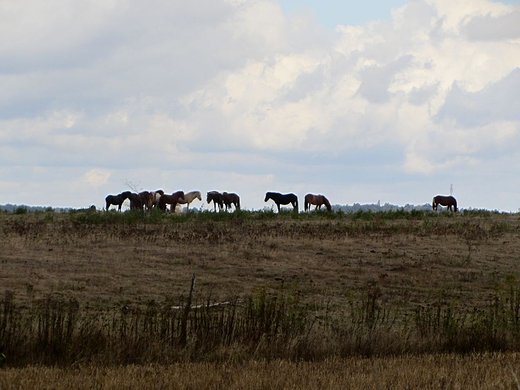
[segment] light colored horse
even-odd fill
[[[149,207],[158,208],[161,196],[164,195],[164,191],[162,190],[157,190],[155,191],[150,193],[150,200],[151,206]]]
[[[179,199],[178,204],[186,204],[187,206],[188,211],[190,203],[196,199],[197,199],[200,201],[202,201],[202,199],[200,191],[190,191],[192,192],[185,193],[184,196],[184,200],[180,200]]]

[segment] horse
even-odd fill
[[[149,207],[157,208],[159,203],[160,198],[163,194],[164,196],[164,191],[161,189],[155,191],[150,193],[151,196],[150,197],[151,206]]]
[[[185,204],[187,205],[187,209],[189,210],[189,206],[192,201],[196,199],[197,199],[200,201],[202,201],[202,199],[200,191],[192,191],[185,194],[184,193],[184,198],[183,200],[179,200],[178,204]]]
[[[214,210],[216,213],[216,209],[217,205],[219,206],[219,210],[222,210],[224,205],[223,196],[220,192],[216,191],[209,191],[211,192],[207,192],[207,203],[210,204],[212,200],[214,204]]]
[[[143,209],[143,200],[140,194],[136,193],[131,193],[128,196],[129,201],[130,199],[130,209],[132,210]]]
[[[292,204],[294,210],[297,211],[298,209],[298,199],[296,195],[292,193],[287,194],[283,194],[274,192],[267,192],[265,197],[264,202],[266,202],[270,199],[271,199],[276,203],[278,210],[279,213],[280,211],[280,207],[281,203],[283,205]]]
[[[143,191],[137,194],[141,197],[141,208],[145,208],[149,211],[151,207],[153,202],[152,199],[152,193],[148,191]]]
[[[170,212],[174,212],[176,206],[179,201],[180,200],[184,200],[184,192],[182,191],[178,191],[170,195],[162,195],[159,200],[159,204],[158,206],[160,210],[165,211],[166,211],[166,208],[167,204],[170,204]]]
[[[328,199],[323,195],[318,195],[308,194],[306,195],[305,196],[305,200],[304,207],[305,211],[310,211],[310,209],[311,205],[315,205],[315,210],[320,209],[322,205],[325,205],[328,211],[332,211],[331,205]]]
[[[432,203],[432,207],[434,211],[437,210],[438,205],[447,206],[448,210],[456,212],[458,211],[456,199],[452,196],[446,196],[438,195],[433,198]]]
[[[231,193],[223,192],[222,195],[222,199],[227,211],[233,205],[235,206],[235,210],[240,210],[240,197],[235,193]]]
[[[117,205],[118,207],[118,211],[121,211],[121,208],[124,201],[128,198],[131,193],[130,191],[126,191],[116,195],[109,195],[105,198],[106,206],[106,208],[107,212],[111,204],[112,205]]]
[[[147,211],[149,211],[153,208],[158,206],[159,200],[162,195],[164,195],[164,191],[162,190],[158,190],[154,191],[150,191],[152,192],[144,191],[139,194],[141,196],[143,205],[144,206],[146,207]]]

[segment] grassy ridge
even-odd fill
[[[518,242],[518,217],[487,212],[468,212],[463,215],[421,212],[297,213],[287,212],[190,213],[181,215],[103,212],[87,209],[64,214],[51,213],[0,214],[0,232],[7,246],[0,254],[3,262],[12,267],[13,290],[6,289],[0,302],[0,345],[10,367],[43,364],[69,366],[79,364],[109,365],[190,362],[239,362],[253,360],[323,361],[354,356],[384,356],[422,353],[516,351],[520,348],[520,287],[516,275],[508,271],[512,265],[508,246]],[[158,295],[160,277],[165,271],[179,273],[183,269],[197,273],[204,283],[215,273],[215,286],[228,291],[211,293],[198,292],[185,281],[179,294]],[[106,273],[122,274],[121,283],[129,279],[146,299],[123,299],[131,284],[94,283]],[[439,280],[438,295],[429,292],[432,272],[452,274],[451,279]],[[52,271],[60,277],[58,294],[44,290]],[[88,290],[93,297],[104,292],[109,300],[105,305],[93,305],[85,297]],[[233,285],[248,278],[261,282],[243,282],[249,289],[233,294]],[[27,274],[27,258],[40,262]],[[142,280],[140,275],[162,266],[161,270]],[[442,252],[437,243],[439,239],[453,251]],[[86,261],[93,261],[93,269],[82,269]],[[475,297],[479,293],[483,298],[468,300],[457,296]],[[58,273],[70,265],[71,273]],[[277,273],[269,274],[268,265]],[[340,283],[347,279],[346,290]],[[496,272],[496,263],[504,266]]]

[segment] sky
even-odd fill
[[[461,207],[517,212],[520,206],[520,2],[480,0],[414,0],[328,1],[258,0],[142,1],[110,0],[82,2],[63,1],[3,0],[0,8],[0,203],[69,207],[104,207],[104,196],[128,190],[206,191],[215,190],[239,193],[243,209],[259,209],[272,204],[262,202],[266,191],[325,194],[333,204],[388,203],[399,205],[429,203],[434,195],[453,193]]]

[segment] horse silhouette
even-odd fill
[[[179,191],[175,192],[170,195],[165,194],[160,197],[159,202],[158,208],[163,211],[166,211],[168,203],[169,205],[170,203],[170,212],[174,213],[176,205],[179,201],[180,200],[184,200],[184,192],[182,191]]]
[[[438,195],[433,198],[432,202],[432,206],[433,210],[437,210],[438,205],[447,206],[448,210],[456,212],[458,211],[456,199],[452,196],[448,196]]]
[[[297,211],[298,209],[298,199],[296,195],[292,193],[287,194],[283,194],[274,192],[267,192],[265,196],[264,202],[266,202],[270,199],[274,201],[277,206],[278,210],[279,213],[280,211],[280,205],[285,205],[290,204],[292,205],[294,210]]]
[[[235,206],[235,210],[240,210],[240,197],[235,193],[231,193],[223,192],[222,195],[222,199],[227,211],[233,205]]]
[[[219,208],[219,210],[222,210],[224,206],[223,194],[217,191],[210,191],[208,192],[207,193],[207,202],[209,205],[212,201],[214,205],[214,210],[216,213],[217,204]]]
[[[106,208],[107,212],[110,206],[110,205],[114,205],[118,206],[118,211],[121,211],[121,208],[124,201],[129,198],[129,197],[131,193],[130,191],[126,191],[116,195],[109,195],[105,198],[106,206]]]

